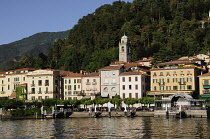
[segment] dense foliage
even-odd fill
[[[201,28],[201,22],[205,17],[207,19],[210,3],[208,0],[135,0],[131,3],[127,3],[123,1],[116,1],[111,5],[106,4],[96,9],[94,13],[89,14],[80,19],[77,24],[70,31],[68,38],[66,39],[56,41],[48,53],[46,58],[39,57],[41,62],[47,62],[43,65],[50,68],[68,70],[75,72],[81,70],[93,71],[107,65],[112,61],[118,61],[118,43],[121,37],[125,34],[130,38],[132,50],[132,62],[142,58],[151,56],[155,58],[153,62],[155,63],[173,60],[181,56],[191,56],[200,53],[208,53],[210,46],[210,29],[207,22],[204,28]],[[37,61],[30,65],[31,64],[24,63],[24,59],[30,59],[30,57],[21,59],[19,63],[20,67],[28,66],[33,67],[38,66]]]

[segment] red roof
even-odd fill
[[[105,67],[98,70],[115,70],[120,69],[124,66],[107,66]]]
[[[33,71],[38,69],[32,68],[24,68],[20,69],[10,70],[11,71]]]
[[[205,73],[207,74],[199,75],[199,77],[202,76],[210,76],[210,73]]]
[[[78,73],[70,73],[69,75],[64,77],[64,78],[69,77],[84,77],[85,75]]]
[[[99,76],[99,73],[97,72],[93,72],[85,75],[83,76],[88,77]]]

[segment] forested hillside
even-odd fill
[[[93,71],[107,65],[112,61],[118,60],[118,44],[121,38],[124,34],[129,37],[132,45],[132,62],[142,58],[151,56],[155,58],[154,63],[168,61],[175,59],[181,56],[191,56],[195,54],[208,52],[210,47],[210,29],[208,23],[205,24],[205,28],[201,28],[201,20],[208,17],[208,12],[210,9],[210,0],[135,0],[131,3],[127,3],[122,1],[117,1],[110,5],[104,5],[95,10],[95,12],[81,18],[75,26],[70,30],[68,38],[66,39],[56,41],[46,56],[44,55],[40,56],[38,60],[36,58],[32,58],[35,62],[29,63],[31,61],[31,57],[23,57],[15,67],[35,67],[36,61],[40,62],[42,66],[50,68],[68,70],[76,72],[81,69],[89,71]]]
[[[1,45],[0,46],[0,70],[11,68],[12,65],[16,63],[16,61],[20,60],[22,57],[27,55],[32,57],[44,54],[47,54],[52,45],[56,40],[61,39],[67,38],[69,31],[65,31],[61,32],[46,32],[38,33],[29,37],[23,39],[9,44]]]

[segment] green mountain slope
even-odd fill
[[[16,63],[16,61],[20,60],[20,58],[26,55],[31,55],[36,57],[39,53],[43,53],[46,54],[52,46],[53,42],[57,41],[59,39],[63,39],[67,37],[69,32],[70,31],[63,31],[61,32],[46,32],[38,33],[29,37],[23,39],[18,41],[13,42],[8,44],[0,45],[0,70],[6,69],[11,67],[12,65]]]

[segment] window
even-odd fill
[[[203,80],[203,85],[209,85],[209,80]]]
[[[138,81],[138,77],[135,77],[135,81]]]
[[[8,90],[10,90],[10,85],[8,85]]]
[[[175,76],[177,75],[175,70],[173,73],[174,77]]]
[[[153,79],[153,83],[157,83],[157,79]]]
[[[10,82],[10,78],[8,78],[8,82]]]
[[[76,85],[74,85],[74,90],[76,90]]]
[[[156,91],[156,86],[154,86],[154,91]]]
[[[129,98],[132,98],[132,93],[129,93]]]
[[[160,90],[164,90],[164,86],[160,86]]]
[[[183,84],[184,82],[184,78],[180,78],[180,83]]]
[[[71,81],[69,78],[69,81],[68,79],[70,85]]]
[[[133,89],[132,88],[130,84],[129,86],[129,90]]]
[[[173,86],[173,90],[178,90],[178,86]]]
[[[78,85],[78,89],[80,89],[80,85]]]
[[[160,72],[160,76],[163,76],[163,72]]]
[[[67,89],[67,85],[65,85],[65,89]]]
[[[122,88],[122,90],[125,90],[125,85],[123,85]]]
[[[171,90],[171,86],[166,86],[166,90]]]
[[[42,100],[42,96],[38,96],[38,100]]]
[[[76,83],[76,79],[74,79],[74,83]]]
[[[122,46],[121,49],[122,52],[124,52],[124,46]]]
[[[25,81],[25,77],[23,77],[23,81]]]
[[[67,80],[65,80],[65,84],[67,84]]]
[[[35,96],[33,96],[32,95],[31,100],[35,100]]]
[[[131,82],[131,77],[129,77],[129,82]]]
[[[187,90],[192,90],[192,85],[187,85]]]
[[[168,71],[166,75],[169,76],[170,75]]]
[[[167,78],[167,83],[170,83],[170,78]]]
[[[49,86],[49,80],[45,80],[45,86]]]
[[[176,83],[177,82],[177,78],[173,78],[173,83]]]
[[[49,99],[49,96],[45,96],[45,99]]]
[[[77,83],[81,83],[81,79],[77,79]]]
[[[15,77],[14,79],[14,83],[15,82],[19,81],[19,77]]]
[[[2,80],[2,84],[4,84],[4,80]]]
[[[180,85],[180,90],[185,90],[185,85]]]
[[[48,87],[46,87],[46,92],[44,93],[48,93]]]
[[[135,93],[135,98],[138,99],[138,93]]]
[[[192,82],[192,78],[190,77],[188,77],[187,80],[187,82]]]
[[[123,93],[123,99],[125,99],[125,93]]]
[[[42,87],[39,87],[39,90],[38,94],[41,94],[42,93],[41,88]]]
[[[189,71],[187,71],[188,76],[190,74],[192,73]]]
[[[153,76],[156,76],[156,72],[155,71]]]
[[[41,86],[42,84],[42,80],[38,80],[38,85]]]
[[[164,84],[164,79],[159,79],[160,83],[160,84]]]
[[[138,90],[138,85],[135,85],[135,89]]]

